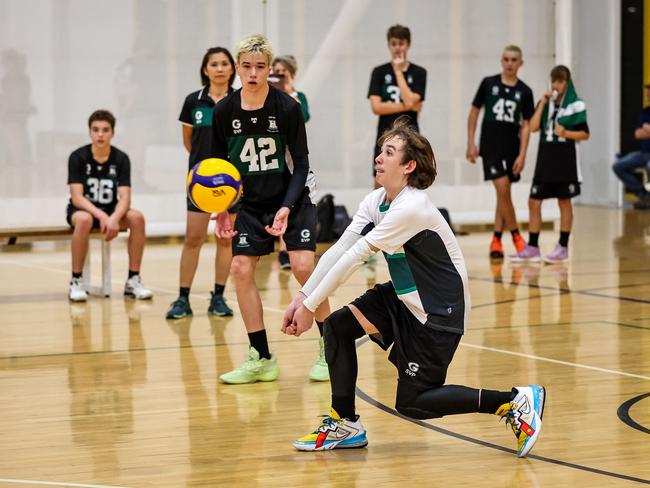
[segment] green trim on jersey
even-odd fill
[[[212,125],[214,107],[197,107],[192,110],[193,127],[211,127]]]
[[[242,176],[259,176],[272,173],[280,173],[284,172],[286,168],[285,151],[285,145],[280,134],[263,134],[261,135],[241,135],[229,137],[227,139],[230,162],[236,166]]]
[[[390,208],[390,204],[380,204],[379,207],[379,211],[383,213],[384,212],[385,212]]]
[[[394,288],[397,295],[407,294],[417,290],[415,280],[407,261],[405,253],[396,253],[391,255],[384,252],[384,256],[387,262],[390,276],[393,283]]]

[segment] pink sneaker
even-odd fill
[[[515,254],[509,256],[510,259],[514,261],[524,261],[539,262],[541,259],[541,255],[539,247],[532,246],[526,245],[523,250]]]
[[[568,261],[569,257],[568,252],[568,248],[557,244],[554,250],[548,255],[544,258],[544,262],[551,264],[562,263]]]

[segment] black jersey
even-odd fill
[[[212,150],[212,125],[214,108],[216,104],[213,99],[209,96],[209,86],[204,86],[201,90],[191,93],[186,97],[179,117],[179,121],[186,125],[192,126],[191,150],[189,156],[189,169],[202,160],[212,157],[211,148]],[[228,93],[232,93],[232,88],[230,88]]]
[[[371,75],[370,84],[367,97],[374,95],[380,97],[382,102],[393,102],[398,103],[402,101],[399,87],[397,84],[393,67],[391,63],[387,63],[374,68]],[[427,73],[426,69],[410,62],[408,68],[404,73],[407,84],[412,91],[420,95],[423,102],[425,98],[426,80]],[[378,140],[383,133],[391,128],[395,120],[402,115],[408,115],[415,128],[419,130],[418,121],[418,112],[412,111],[408,111],[392,114],[379,116],[377,138]]]
[[[306,177],[309,170],[307,160],[308,148],[304,121],[299,103],[289,95],[273,87],[269,87],[269,92],[262,109],[249,111],[241,108],[241,90],[238,90],[219,102],[215,108],[213,118],[213,156],[226,159],[237,167],[242,176],[243,188],[242,205],[258,210],[270,211],[279,209],[284,203],[292,176],[298,170]],[[305,180],[299,185],[304,188]]]
[[[110,214],[114,209],[118,201],[117,188],[121,186],[130,186],[130,161],[128,155],[114,146],[111,146],[109,157],[106,162],[100,163],[94,160],[90,144],[79,148],[70,154],[68,166],[68,184],[83,184],[83,195],[97,207]]]
[[[520,143],[519,133],[522,121],[530,119],[534,112],[534,102],[532,90],[519,79],[514,87],[502,83],[500,74],[484,78],[481,83],[473,100],[472,105],[477,108],[485,107],[479,146],[480,155],[486,160],[502,160],[513,161],[519,155]]]
[[[565,182],[570,183],[581,182],[577,144],[574,140],[562,138],[555,135],[555,127],[561,108],[556,106],[547,121],[541,124],[540,137],[537,159],[533,181],[539,183],[552,183]],[[589,128],[586,121],[564,128],[571,131],[584,131],[589,133]]]

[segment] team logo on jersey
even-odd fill
[[[110,165],[109,168],[109,176],[115,176],[117,175],[116,166],[114,165]]]
[[[91,164],[87,163],[86,166],[86,175],[90,175],[91,173]]]
[[[309,229],[303,229],[300,234],[301,236],[301,242],[305,243],[310,241],[311,234]]]
[[[204,115],[202,111],[198,110],[195,113],[195,122],[198,126],[199,125],[202,123],[203,115]]]
[[[569,189],[569,193],[572,194],[575,192],[575,186],[574,184],[570,184],[568,188]]]
[[[247,234],[240,234],[239,237],[239,239],[237,243],[237,247],[250,247],[250,245],[247,239]]]
[[[268,131],[269,132],[278,132],[277,122],[276,121],[275,116],[269,116],[268,119],[269,124]]]
[[[250,119],[252,123],[256,124],[258,119],[256,118],[258,117],[251,117]]]
[[[510,93],[510,89],[506,87],[505,90],[506,93]]]
[[[534,195],[538,193],[538,187],[537,185],[533,185],[531,188],[531,195]]]
[[[515,91],[515,92],[514,96],[515,100],[519,101],[521,98],[521,92],[519,91]]]
[[[409,74],[407,77],[407,82],[410,86],[413,82],[413,78],[412,75]]]
[[[492,87],[492,95],[498,95],[499,93],[499,87],[495,85],[495,86]]]
[[[385,84],[390,84],[392,81],[392,75],[390,74],[386,74],[385,77]]]
[[[232,125],[233,129],[240,129],[241,127],[241,121],[238,119],[233,119],[232,121]]]

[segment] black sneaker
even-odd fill
[[[288,270],[292,268],[291,267],[289,256],[287,251],[280,251],[278,254],[278,258],[280,266],[280,269],[284,270]]]
[[[172,303],[170,308],[166,314],[166,319],[180,319],[193,314],[192,310],[190,306],[188,297],[183,296],[179,296],[176,301]]]
[[[227,305],[223,296],[224,295],[217,295],[211,292],[211,297],[210,304],[208,310],[208,315],[225,316],[232,316],[233,312],[231,308]]]

